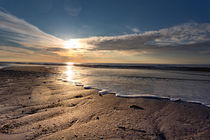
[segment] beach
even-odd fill
[[[100,94],[97,89],[86,89],[82,86],[76,86],[69,82],[56,77],[56,69],[42,66],[18,66],[5,68],[0,70],[0,139],[5,140],[9,140],[50,139],[123,139],[158,139],[162,140],[167,139],[202,139],[206,140],[210,138],[210,108],[201,104],[179,101],[170,101],[169,99],[153,98],[130,98],[116,97],[115,94]]]

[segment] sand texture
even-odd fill
[[[63,81],[56,76],[56,71],[49,68],[39,67],[13,67],[0,70],[0,140],[24,140],[39,139],[43,140],[66,139],[137,139],[152,139],[156,140],[173,139],[210,139],[210,108],[200,104],[181,102],[182,101],[173,102],[166,99],[132,98],[125,98],[117,97],[113,94],[109,94],[103,95],[99,94],[97,90],[93,89],[85,89],[81,86],[75,86],[66,81]]]

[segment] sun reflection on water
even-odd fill
[[[68,64],[64,67],[64,71],[62,73],[62,80],[66,82],[69,82],[77,86],[82,86],[83,79],[82,81],[81,77],[82,79],[81,75],[81,71],[79,70],[82,70],[74,66],[75,63],[71,63],[71,62],[69,63],[65,63]]]
[[[73,82],[74,72],[72,68],[74,66],[70,65],[67,65],[66,68],[66,73],[65,71],[66,76],[66,80],[70,82]]]

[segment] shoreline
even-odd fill
[[[95,89],[85,89],[81,86],[75,86],[70,83],[59,80],[52,76],[55,70],[49,68],[33,66],[31,67],[13,67],[1,69],[0,74],[1,79],[0,84],[0,115],[0,137],[7,139],[82,139],[90,138],[97,139],[140,139],[180,139],[199,138],[208,139],[210,136],[210,108],[198,103],[191,103],[183,101],[171,101],[168,99],[147,98],[140,97],[136,98],[130,97],[116,97],[114,93],[104,94],[99,94],[99,91]]]
[[[116,97],[129,98],[142,98],[161,99],[167,99],[173,102],[185,102],[189,103],[200,104],[205,106],[210,107],[210,104],[207,104],[203,102],[196,100],[185,100],[180,98],[176,98],[164,96],[160,96],[149,94],[139,94],[125,95],[113,92],[108,91],[103,89],[98,89],[100,88],[85,85],[81,83],[80,84],[72,82],[73,81],[68,81],[60,79],[61,80],[64,82],[68,82],[74,85],[75,86],[80,86],[84,88],[85,89],[93,89],[98,90],[99,93],[104,94],[115,94]],[[47,73],[56,74],[55,70],[51,70],[54,68],[48,66],[49,64],[45,65],[47,66],[39,65],[35,65],[29,66],[31,65],[21,66],[12,66],[0,68],[0,70],[4,70],[27,71],[32,71],[36,72]],[[207,80],[199,80],[202,81],[209,81]],[[65,66],[67,65],[62,65]],[[55,63],[54,65],[56,65]],[[27,69],[28,68],[30,69]],[[40,68],[42,69],[39,69]]]
[[[75,86],[83,87],[85,89],[94,89],[98,91],[99,93],[104,94],[113,94],[117,97],[124,98],[138,98],[153,99],[164,100],[168,100],[172,102],[184,102],[188,103],[204,105],[205,106],[210,107],[210,104],[206,104],[199,101],[194,100],[190,101],[192,100],[185,100],[178,98],[173,98],[161,96],[153,95],[145,94],[147,95],[138,95],[140,94],[132,95],[121,95],[117,93],[113,93],[105,90],[96,88],[94,87],[88,86],[81,84],[77,85],[79,84],[72,82],[64,80],[61,81],[65,82],[68,82]],[[46,66],[40,66],[42,65],[38,66],[34,65],[34,66],[14,66],[8,67],[0,68],[0,70],[10,70],[10,68],[12,72],[12,70],[17,71],[17,70],[20,71],[31,71],[31,69],[29,68],[34,68],[38,67],[39,68],[37,69],[42,68],[46,69]],[[41,70],[41,74],[43,72],[47,73],[49,72],[53,74],[55,73],[52,70],[46,71]],[[35,68],[33,71],[32,69],[32,71],[39,72]],[[28,70],[27,69],[27,67],[30,69]],[[25,68],[23,69],[21,70],[21,68]],[[47,68],[50,69],[52,68]]]

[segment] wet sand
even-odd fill
[[[117,97],[113,94],[109,94],[103,95],[99,94],[97,90],[93,89],[85,89],[81,86],[75,86],[68,82],[62,80],[55,76],[56,71],[53,68],[37,67],[17,67],[7,68],[0,70],[0,140],[6,140],[45,139],[128,139],[187,139],[210,139],[210,108],[200,104],[182,102],[180,101],[173,102],[166,99],[132,98],[125,98]]]

